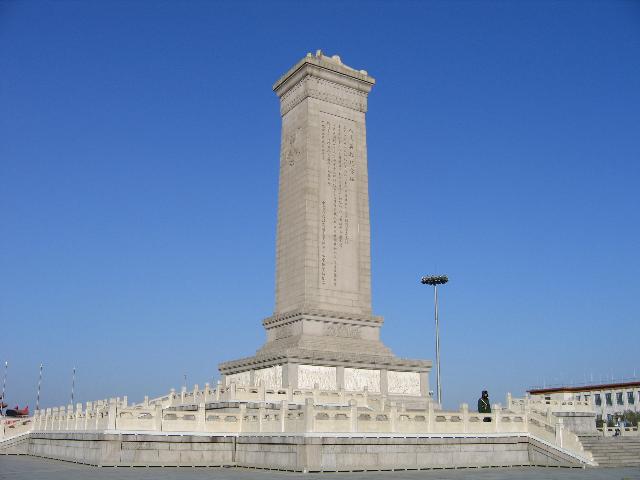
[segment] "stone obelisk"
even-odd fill
[[[254,357],[224,363],[218,366],[226,382],[253,386],[261,384],[268,388],[282,387],[360,390],[365,387],[374,394],[427,396],[431,361],[398,359],[380,340],[381,317],[371,315],[371,270],[366,125],[367,97],[375,81],[365,70],[356,70],[343,64],[338,56],[326,57],[320,51],[314,56],[309,54],[277,81],[273,88],[279,98],[282,121],[276,263],[276,298],[274,315],[262,321],[267,333],[267,341]]]

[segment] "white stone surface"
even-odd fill
[[[243,385],[247,386],[250,385],[250,371],[242,372],[226,376],[225,381],[226,381],[226,385],[230,385],[234,383],[237,385]]]
[[[363,391],[366,386],[368,391],[374,393],[380,393],[380,371],[367,369],[345,368],[344,371],[344,387],[346,391]]]
[[[282,384],[282,365],[278,365],[272,367],[255,370],[254,375],[254,382],[256,386],[261,385],[268,389],[276,389],[281,388]]]
[[[336,368],[334,367],[319,366],[315,365],[298,365],[298,387],[302,389],[313,389],[315,384],[318,384],[321,390],[336,390],[337,386],[336,373]]]
[[[420,374],[417,372],[408,372],[388,371],[388,390],[389,394],[399,394],[420,396]]]

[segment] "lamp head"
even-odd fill
[[[438,285],[446,284],[448,281],[448,276],[446,275],[432,275],[430,276],[426,276],[422,277],[421,282],[423,284],[435,286]]]

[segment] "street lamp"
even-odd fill
[[[439,333],[438,310],[438,295],[437,291],[438,285],[445,285],[448,281],[448,275],[434,275],[430,276],[424,276],[421,280],[421,284],[430,285],[434,287],[435,313],[436,343],[436,365],[437,387],[437,391],[438,403],[442,409],[442,393],[441,388],[440,365],[440,348]]]

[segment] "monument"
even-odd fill
[[[268,340],[255,356],[222,363],[219,367],[225,383],[273,388],[318,388],[325,390],[367,391],[387,395],[428,396],[431,361],[399,359],[380,340],[381,317],[371,314],[371,270],[366,125],[367,97],[376,81],[365,71],[353,69],[343,64],[337,55],[328,58],[319,51],[314,55],[308,54],[276,82],[272,89],[279,96],[282,121],[276,263],[276,293],[274,314],[263,321]]]
[[[34,417],[0,420],[0,454],[24,454],[102,466],[235,466],[309,472],[541,465],[582,466],[596,463],[575,434],[564,427],[563,413],[592,408],[588,401],[550,406],[547,400],[515,399],[508,394],[506,408],[494,404],[490,413],[471,412],[467,403],[454,411],[445,411],[430,398],[428,379],[431,361],[398,359],[380,340],[381,318],[373,315],[371,307],[370,238],[365,118],[368,94],[375,82],[365,71],[357,71],[342,64],[338,56],[326,57],[320,53],[303,58],[273,86],[280,99],[282,120],[275,312],[263,322],[268,339],[253,357],[223,363],[219,368],[225,378],[216,385],[195,386],[131,404],[125,396],[36,410]]]

